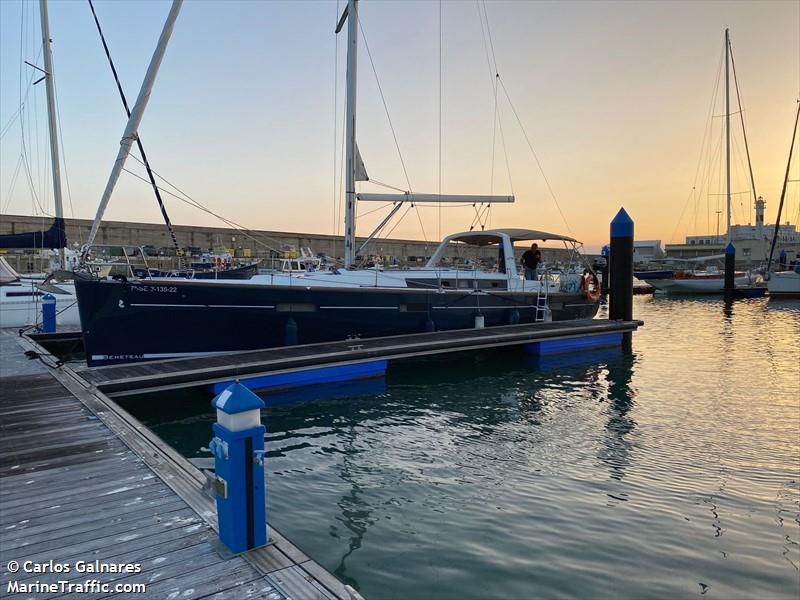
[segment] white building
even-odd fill
[[[634,242],[634,254],[633,259],[635,263],[643,263],[663,258],[665,254],[661,246],[661,240],[638,240]]]
[[[756,224],[732,225],[730,229],[732,242],[736,248],[736,261],[743,265],[751,265],[763,262],[767,259],[775,229],[775,225],[764,224],[765,201],[760,196],[755,204]],[[723,254],[727,243],[727,236],[722,232],[720,235],[705,235],[687,236],[684,244],[666,244],[667,258],[690,258]],[[788,221],[778,227],[775,257],[783,249],[792,257],[800,250],[800,232]]]

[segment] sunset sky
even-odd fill
[[[636,219],[636,238],[678,242],[689,233],[714,233],[717,207],[724,208],[718,154],[723,110],[720,87],[711,137],[712,164],[698,197],[690,200],[722,53],[724,28],[730,27],[757,190],[767,201],[767,222],[774,222],[800,86],[800,2],[560,2],[486,1],[485,10],[498,70],[569,225],[563,222],[502,89],[497,98],[505,149],[497,132],[492,181],[494,90],[482,31],[483,1],[361,1],[360,17],[413,190],[457,194],[515,193],[517,204],[494,206],[490,226],[525,227],[572,234],[594,248],[607,240],[609,221],[621,205]],[[202,204],[249,228],[326,233],[341,231],[335,207],[341,169],[334,165],[334,151],[340,156],[345,64],[343,36],[338,43],[338,91],[335,111],[336,22],[344,2],[186,1],[139,131],[154,169]],[[126,119],[86,1],[51,1],[50,17],[61,124],[71,199],[66,201],[65,215],[92,219],[114,161]],[[3,214],[42,214],[29,189],[33,185],[44,209],[52,211],[43,83],[34,87],[25,104],[23,128],[15,115],[32,73],[23,60],[41,65],[38,2],[0,1],[0,208]],[[98,2],[96,7],[130,103],[135,99],[169,7],[169,2]],[[362,38],[359,57],[358,142],[370,177],[401,188],[408,188]],[[409,211],[391,236],[429,240],[470,227],[475,211],[470,207],[442,208],[431,206]],[[124,172],[107,212],[108,219],[156,222],[161,218],[148,185]],[[734,222],[749,222],[752,202],[744,161],[738,115],[734,115]],[[174,223],[219,226],[218,220],[169,196],[165,200]],[[795,222],[800,211],[800,183],[793,183],[786,217]],[[365,235],[387,214],[384,209],[358,220],[359,232]],[[24,128],[30,182],[20,160]],[[792,179],[800,179],[800,161],[795,160]],[[380,206],[362,202],[362,214]],[[143,173],[137,162],[129,159],[129,169]],[[385,191],[365,183],[362,191]]]

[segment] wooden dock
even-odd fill
[[[201,385],[245,377],[294,372],[330,366],[348,365],[379,360],[388,360],[462,351],[476,350],[606,334],[632,332],[644,323],[640,321],[616,321],[588,319],[568,321],[547,322],[476,329],[445,331],[274,348],[252,351],[234,352],[208,356],[80,369],[76,373],[94,388],[110,395],[118,395],[170,388]]]
[[[112,593],[116,584],[145,584],[147,589],[136,598],[239,598],[353,600],[359,597],[270,526],[272,545],[224,560],[215,549],[216,512],[214,500],[204,490],[207,477],[120,407],[77,377],[67,366],[52,370],[38,362],[22,359],[23,350],[44,350],[24,339],[0,331],[0,352],[3,368],[0,380],[0,587],[4,596],[11,581],[20,584],[67,582],[56,591],[15,594],[19,598],[73,597],[66,586],[96,580],[113,588],[79,596],[100,598]],[[89,574],[76,572],[75,561],[140,564],[141,572]],[[43,563],[51,561],[72,565],[71,573],[9,573],[9,561]]]

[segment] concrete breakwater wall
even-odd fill
[[[316,253],[341,260],[344,244],[342,236],[299,232],[253,231],[244,232],[229,228],[183,225],[173,225],[178,242],[184,248],[199,252],[207,252],[212,249],[234,250],[237,257],[261,259],[268,268],[272,260],[280,258],[285,252],[307,247]],[[101,225],[96,241],[97,245],[144,247],[151,253],[169,255],[172,251],[171,239],[164,224],[107,221]],[[434,251],[439,242],[401,239],[380,239],[372,241],[363,254],[383,256],[386,264],[421,265]],[[0,215],[0,235],[45,229],[52,223],[52,218],[12,215]],[[65,219],[67,240],[71,246],[86,239],[92,222],[85,219]],[[29,253],[9,251],[6,256],[12,266],[22,272],[40,271],[40,261]],[[449,258],[458,257],[471,260],[492,258],[497,251],[463,246],[448,253]],[[557,248],[543,248],[543,259],[548,262],[568,260],[570,255],[564,250]],[[524,251],[525,245],[518,249],[519,256]]]

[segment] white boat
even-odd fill
[[[58,326],[78,327],[80,322],[74,283],[51,283],[45,278],[20,276],[7,262],[4,258],[0,256],[0,328],[16,328],[34,325],[42,322],[42,300],[45,294],[50,294],[55,298],[56,308],[56,322]]]
[[[79,326],[79,319],[73,282],[59,283],[46,276],[21,276],[0,256],[0,327],[24,327],[41,322],[42,297],[49,293],[56,298],[56,323],[62,325]],[[63,270],[66,265],[66,256],[62,200],[53,75],[52,53],[46,0],[40,0],[42,43],[43,69],[47,100],[50,148],[55,214],[53,225],[46,231],[3,236],[1,247],[58,248],[58,267]]]
[[[779,298],[800,298],[800,252],[795,258],[793,270],[772,272],[770,268],[772,263],[778,232],[778,225],[780,221],[788,184],[793,150],[800,119],[800,100],[798,100],[796,116],[785,176],[779,206],[776,224],[776,230],[773,236],[765,278],[770,297]]]
[[[789,298],[800,299],[800,266],[796,266],[794,271],[771,272],[767,283],[767,287],[771,298]]]
[[[644,280],[650,285],[660,291],[672,294],[716,294],[724,292],[724,274],[719,272],[703,271],[704,272],[680,273],[669,279],[662,279]],[[752,287],[755,282],[753,276],[749,273],[736,272],[734,279],[734,284],[736,288]]]
[[[702,270],[674,271],[671,277],[665,277],[661,274],[653,278],[641,277],[641,279],[658,291],[670,294],[725,294],[725,283],[724,272],[712,267]],[[731,51],[729,30],[725,29],[725,120],[726,156],[726,205],[727,227],[727,244],[731,245],[731,167],[730,163],[731,135],[730,119],[731,115],[730,104],[730,73]],[[738,290],[753,290],[758,279],[749,272],[734,272],[734,288]],[[692,258],[690,262],[704,262],[715,259],[724,259],[726,255]],[[739,105],[739,113],[743,109]]]

